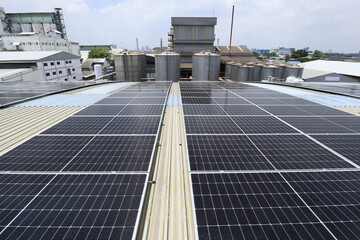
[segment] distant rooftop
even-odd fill
[[[174,25],[216,25],[217,23],[217,18],[215,17],[172,17],[171,20],[171,24]]]
[[[26,52],[0,52],[0,62],[32,62],[42,60],[48,60],[50,61],[55,59],[50,58],[56,54],[56,60],[62,60],[71,58],[75,59],[80,57],[77,56],[66,52],[56,51],[30,51]]]

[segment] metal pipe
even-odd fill
[[[230,38],[229,53],[229,57],[231,57],[231,46],[232,36],[233,26],[234,12],[234,7],[235,7],[233,4],[232,14],[231,29]]]

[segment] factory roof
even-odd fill
[[[81,57],[66,52],[58,51],[24,51],[19,52],[0,52],[0,63],[4,62],[8,63],[15,62],[28,62],[47,61],[59,60],[74,59],[78,59]]]
[[[327,74],[330,73],[334,73],[352,76],[360,77],[360,63],[339,61],[335,61],[315,60],[317,61],[312,61],[301,64],[304,68],[304,78],[314,77]]]
[[[217,18],[215,17],[172,17],[171,20],[171,24],[174,25],[190,25],[188,26],[195,25],[216,25],[217,21]]]
[[[82,64],[82,66],[81,64],[82,69],[88,69],[92,66],[96,64],[99,64],[104,66],[105,67],[109,67],[110,65],[106,60],[105,58],[87,58]]]

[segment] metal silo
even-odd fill
[[[280,64],[279,66],[279,70],[278,77],[280,79],[284,79],[285,73],[285,65],[284,64]]]
[[[242,64],[236,63],[234,64],[232,64],[231,67],[230,80],[237,81],[238,67]]]
[[[250,82],[254,81],[254,66],[248,66],[248,76],[247,81]]]
[[[192,60],[192,76],[195,81],[197,80],[214,81],[219,80],[220,64],[220,56],[216,54],[208,52],[203,52],[205,53],[198,53],[193,55]]]
[[[130,53],[126,52],[116,55],[114,55],[115,71],[116,71],[117,80],[126,81],[140,81],[142,76],[142,71],[141,66],[142,58],[146,57],[145,56],[140,54],[134,53]]]
[[[299,68],[297,66],[293,66],[289,65],[291,66],[286,66],[285,69],[285,75],[284,77],[285,81],[288,77],[292,76],[297,77],[299,73]]]
[[[253,79],[255,79],[252,81],[260,81],[261,79],[260,80],[261,74],[262,64],[257,64],[256,66],[255,64],[254,71],[254,75]]]
[[[235,79],[239,82],[246,82],[248,78],[248,69],[246,65],[241,65],[243,66],[238,66],[238,67],[237,79]]]
[[[159,81],[176,81],[180,80],[180,55],[175,53],[166,52],[166,53],[159,54],[155,56],[155,64],[156,80]]]
[[[234,62],[230,61],[232,62],[227,62],[225,68],[225,77],[230,78],[231,74],[231,68],[232,64],[236,63]]]
[[[273,77],[274,75],[274,66],[263,66],[261,72],[261,77],[260,77],[261,79],[259,80],[268,80],[268,77],[271,77],[269,76]]]
[[[272,67],[274,68],[273,77],[279,78],[279,67],[277,66]]]

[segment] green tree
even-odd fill
[[[304,58],[308,56],[308,52],[307,51],[303,49],[299,49],[299,50],[293,52],[291,56],[291,57],[296,59],[299,58]]]
[[[291,55],[287,54],[285,56],[285,60],[287,63],[290,59],[290,56]]]
[[[255,58],[259,58],[260,54],[256,52],[253,51],[253,55]]]
[[[313,54],[312,53],[312,58],[315,59],[319,59],[323,57],[323,52],[319,50],[315,50]]]
[[[262,54],[268,57],[277,57],[279,56],[275,53],[277,52],[267,52]]]
[[[112,62],[113,60],[113,55],[110,51],[110,50],[103,48],[97,47],[99,48],[95,48],[90,51],[88,57],[91,58],[105,58],[108,62]]]

